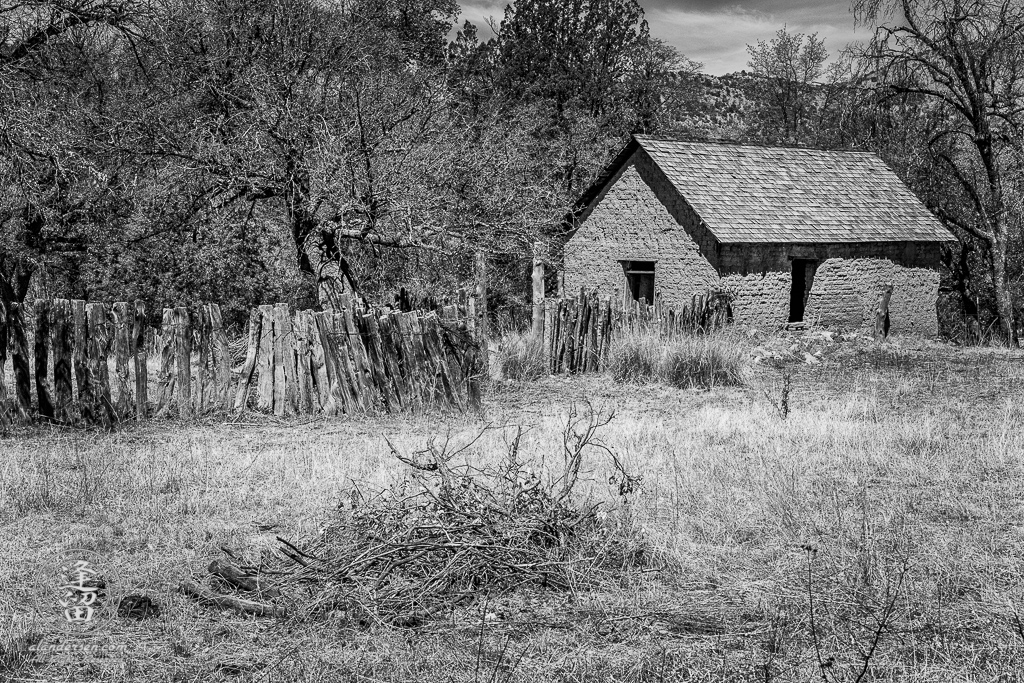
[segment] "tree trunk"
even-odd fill
[[[1013,303],[1009,288],[1006,266],[1006,250],[1005,231],[1000,229],[997,234],[998,235],[991,245],[991,268],[998,312],[1001,327],[1008,344],[1012,348],[1017,348],[1019,344],[1014,317]]]

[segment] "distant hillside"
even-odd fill
[[[672,132],[699,137],[741,139],[746,136],[747,117],[753,109],[756,96],[757,77],[746,72],[740,72],[719,76],[700,74],[685,77],[681,85],[686,91],[684,113],[672,123]]]

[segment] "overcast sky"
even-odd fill
[[[825,46],[833,55],[851,41],[865,36],[865,30],[855,31],[849,0],[641,0],[652,35],[673,45],[689,58],[702,62],[706,73],[720,75],[745,69],[747,61],[746,45],[769,39],[785,24],[791,32],[816,33],[825,40]],[[474,22],[480,27],[482,37],[489,33],[484,26],[487,17],[501,18],[507,2],[492,0],[462,0],[463,18]]]

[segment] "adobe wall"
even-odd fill
[[[564,247],[564,281],[567,292],[578,292],[580,288],[597,289],[604,295],[623,295],[626,283],[621,260],[656,261],[655,288],[659,291],[666,306],[676,306],[689,301],[693,293],[703,293],[719,284],[718,272],[711,262],[715,259],[715,243],[694,213],[678,196],[662,173],[643,150],[638,150],[580,218],[581,225]]]
[[[775,327],[788,321],[792,259],[817,259],[817,269],[813,277],[803,320],[820,325],[849,329],[873,326],[873,313],[880,290],[886,281],[895,284],[890,306],[890,332],[933,336],[938,333],[937,313],[939,248],[938,244],[894,243],[821,245],[725,245],[722,249],[722,286],[735,295],[733,306],[734,319],[741,324]]]

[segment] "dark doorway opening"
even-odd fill
[[[792,264],[792,284],[791,289],[789,323],[803,322],[806,305],[813,281],[814,273],[816,269],[816,261],[805,259],[793,259]]]
[[[636,301],[644,300],[649,304],[654,302],[654,294],[655,262],[647,261],[625,261],[623,264],[627,280],[627,285],[632,299]]]

